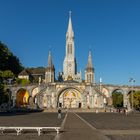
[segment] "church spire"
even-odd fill
[[[67,38],[70,37],[70,38],[75,36],[74,35],[74,34],[72,26],[71,13],[73,12],[69,11],[69,20],[67,34],[66,33]]]
[[[87,68],[88,69],[89,68],[93,68],[92,64],[92,60],[91,51],[89,51],[88,61]]]
[[[70,10],[69,15],[68,26],[66,34],[66,52],[63,64],[63,78],[65,82],[68,78],[69,77],[70,77],[74,80],[77,81],[81,81],[81,74],[77,73],[77,65],[75,55],[74,37],[73,27],[72,26],[71,12]]]
[[[92,65],[92,60],[91,51],[89,51],[88,61],[87,66],[85,70],[85,82],[90,83],[94,83],[95,82],[94,79],[94,69]]]
[[[45,83],[54,82],[55,78],[55,70],[54,66],[52,62],[52,58],[51,53],[49,50],[48,61],[48,65],[46,69],[45,76]]]
[[[52,61],[51,52],[49,50],[48,61],[48,67],[52,67],[53,66]]]

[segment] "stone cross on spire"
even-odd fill
[[[69,17],[71,17],[72,13],[72,11],[69,11]]]

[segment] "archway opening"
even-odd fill
[[[25,89],[22,89],[18,90],[16,97],[16,106],[19,107],[27,107],[29,99],[29,94],[27,90]]]
[[[64,92],[61,92],[59,97],[58,98],[58,106],[64,108],[81,108],[82,107],[81,94],[79,91],[75,89],[70,88],[68,89],[62,91]]]
[[[34,99],[31,95],[30,97],[29,95],[28,102],[30,108],[34,108]]]
[[[134,108],[138,110],[140,110],[140,90],[136,91],[134,90],[132,90],[128,92],[129,99],[130,105],[132,109]]]
[[[123,107],[123,91],[119,89],[114,90],[112,93],[113,105],[116,109],[117,108]]]
[[[32,92],[32,97],[35,98],[35,97],[38,93],[39,91],[39,87],[35,87],[32,91],[31,94]]]

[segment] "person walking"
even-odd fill
[[[61,119],[61,108],[59,106],[58,113],[58,119]]]

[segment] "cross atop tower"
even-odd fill
[[[71,17],[72,13],[72,11],[69,11],[69,17]]]

